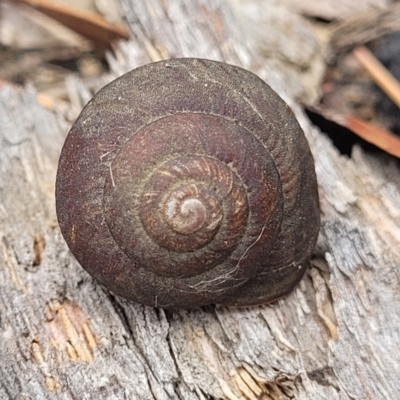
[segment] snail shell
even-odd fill
[[[271,88],[252,73],[224,63],[195,59],[176,59],[150,64],[127,73],[98,92],[83,110],[68,135],[60,157],[56,188],[57,213],[61,230],[72,252],[83,267],[100,282],[117,294],[147,305],[165,307],[194,307],[211,303],[230,305],[248,305],[264,303],[283,296],[297,284],[303,275],[315,244],[319,227],[319,211],[316,179],[312,157],[305,137],[291,110]]]

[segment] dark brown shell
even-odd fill
[[[56,189],[57,214],[62,232],[73,254],[87,271],[116,294],[147,305],[165,307],[194,307],[211,303],[242,306],[268,302],[289,292],[303,276],[316,241],[319,227],[319,212],[316,179],[312,157],[305,137],[291,110],[272,89],[252,73],[224,63],[195,59],[175,59],[150,64],[127,73],[98,92],[84,109],[69,133],[60,157]]]

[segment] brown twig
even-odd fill
[[[350,115],[336,118],[337,122],[345,126],[351,130],[359,136],[368,142],[378,147],[388,153],[396,157],[400,158],[400,138],[390,132],[383,129],[372,124]]]
[[[356,57],[367,71],[375,82],[396,104],[400,109],[400,84],[397,80],[381,63],[366,47],[362,46],[355,49],[354,53]]]
[[[74,9],[60,5],[48,0],[14,0],[14,2],[25,4],[43,13],[61,23],[74,31],[91,40],[100,46],[109,48],[112,42],[117,39],[129,39],[129,32],[123,27],[110,24],[105,19],[94,13]]]

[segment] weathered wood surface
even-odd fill
[[[400,390],[400,205],[400,178],[398,164],[391,157],[369,155],[356,147],[351,159],[339,155],[327,138],[312,127],[293,101],[315,97],[322,64],[316,39],[300,18],[272,1],[263,7],[247,2],[244,10],[240,3],[206,0],[152,1],[140,2],[120,0],[132,32],[132,40],[119,46],[116,57],[110,59],[114,76],[143,63],[172,56],[194,56],[222,60],[251,69],[273,86],[293,107],[307,135],[315,160],[319,184],[323,225],[312,265],[305,278],[293,293],[271,305],[241,309],[207,307],[195,310],[165,311],[130,303],[115,297],[92,280],[71,256],[57,226],[54,204],[54,180],[58,155],[69,124],[62,115],[45,110],[37,102],[34,88],[19,89],[8,85],[0,86],[0,396],[4,399],[262,399],[398,399]]]

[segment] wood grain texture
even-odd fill
[[[260,55],[254,42],[246,40],[244,26],[229,3],[201,0],[169,2],[135,2],[120,0],[134,35],[132,41],[121,45],[116,57],[109,57],[115,75],[155,59],[171,56],[196,56],[224,60],[250,69],[271,84],[292,106],[308,138],[315,161],[319,187],[323,225],[312,266],[296,290],[272,305],[240,309],[217,307],[175,312],[145,307],[116,298],[91,279],[69,253],[56,224],[54,202],[54,180],[58,155],[69,124],[61,116],[52,114],[38,105],[33,88],[21,89],[6,85],[0,87],[0,360],[0,399],[11,399],[220,399],[398,399],[400,360],[400,272],[400,210],[398,205],[400,181],[397,162],[389,156],[368,154],[356,147],[350,159],[338,154],[326,137],[313,129],[293,101],[295,96],[285,78],[296,66],[283,58],[280,62],[285,68],[277,70],[271,56]],[[269,31],[281,36],[288,34],[271,26]],[[287,46],[300,46],[294,37]]]

